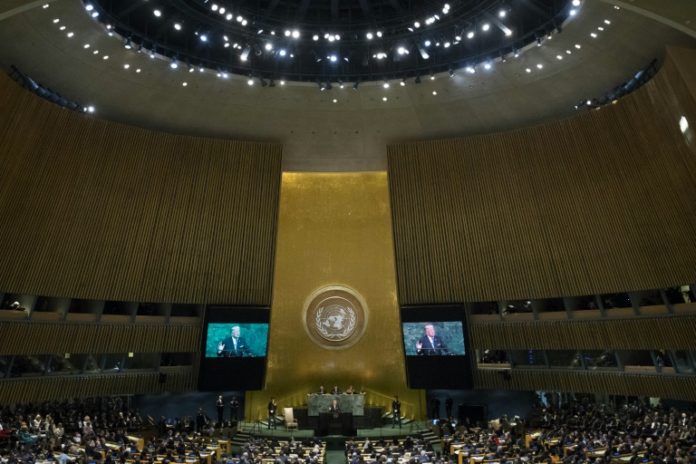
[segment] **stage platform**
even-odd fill
[[[427,421],[420,421],[403,424],[401,428],[388,425],[372,428],[357,428],[357,437],[383,438],[402,437],[431,431],[431,427]],[[286,430],[285,427],[279,424],[276,429],[268,429],[266,423],[262,422],[241,422],[238,431],[246,433],[255,436],[285,438],[293,438],[298,439],[315,437],[313,429],[304,429]],[[330,435],[328,436],[319,438],[333,441],[336,438],[348,439],[353,437],[338,435]]]

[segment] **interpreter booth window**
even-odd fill
[[[12,366],[11,372],[13,377],[17,377],[36,376],[43,375],[46,369],[47,356],[38,356],[28,355],[26,356],[15,356]]]
[[[153,370],[159,367],[160,357],[159,353],[128,353],[125,359],[125,369],[132,370]]]
[[[582,296],[569,297],[565,298],[565,305],[568,310],[573,311],[595,311],[599,312],[599,307],[597,299],[595,295],[586,295]]]
[[[200,317],[203,310],[201,305],[187,304],[172,304],[171,317]]]
[[[81,355],[83,354],[74,355],[74,361],[76,365],[82,366],[82,372],[87,373],[92,373],[96,374],[101,372],[101,368],[96,355],[89,354]]]
[[[546,368],[546,362],[544,354],[541,350],[514,350],[507,353],[513,368]]]
[[[696,285],[692,284],[685,284],[681,285],[672,287],[665,289],[666,297],[670,304],[675,305],[679,305],[691,303],[696,303]]]
[[[672,353],[674,361],[674,366],[677,373],[682,374],[694,374],[696,371],[696,363],[695,352],[683,351],[673,351]]]
[[[164,304],[150,303],[139,303],[137,310],[137,315],[141,316],[162,317],[167,315],[167,308]]]
[[[125,367],[125,363],[126,353],[115,353],[113,354],[104,354],[101,359],[101,366],[102,370],[106,373],[111,372],[118,372],[122,371]]]
[[[532,300],[512,300],[506,302],[503,311],[503,315],[511,315],[521,313],[533,313]]]
[[[618,365],[615,353],[613,351],[599,350],[587,350],[582,352],[584,362],[587,369],[594,370],[610,370],[617,369]]]
[[[193,359],[194,353],[162,353],[160,362],[160,366],[165,367],[190,366],[194,365],[193,364]]]
[[[0,378],[3,378],[7,376],[9,370],[10,362],[11,358],[6,356],[0,356]]]
[[[546,350],[545,352],[549,363],[549,367],[553,368],[572,369],[586,369],[583,360],[583,354],[581,351],[573,350]]]
[[[645,350],[637,350],[623,351],[617,351],[618,357],[626,372],[642,372],[649,373],[662,372],[666,368],[671,369],[671,360],[668,353]]]
[[[134,306],[137,307],[138,303],[130,303],[118,301],[105,301],[103,309],[103,315],[113,315],[128,316],[132,315],[134,310]]]
[[[471,303],[470,308],[470,313],[473,315],[499,315],[499,306],[498,302],[492,301],[494,302],[481,302]]]
[[[73,360],[70,354],[64,354],[60,355],[50,355],[47,370],[47,375],[66,375],[79,373],[80,369],[75,367]]]
[[[477,360],[478,364],[504,364],[508,363],[508,355],[506,351],[500,350],[485,349],[483,350],[477,350]]]
[[[606,311],[607,310],[625,308],[633,308],[632,303],[630,297],[628,293],[613,293],[611,294],[604,294],[600,296],[602,300],[603,305]]]

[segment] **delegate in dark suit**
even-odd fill
[[[435,334],[435,330],[433,325],[429,324],[424,327],[425,334],[420,338],[416,344],[416,351],[418,355],[446,355],[450,353],[446,345],[442,340],[442,339]]]
[[[227,337],[218,343],[218,348],[217,355],[220,357],[233,357],[250,356],[251,352],[249,346],[244,338],[240,336],[240,330],[239,326],[233,326],[231,332],[231,336]]]

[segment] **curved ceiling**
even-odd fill
[[[445,73],[422,77],[422,83],[391,81],[388,89],[381,82],[360,84],[357,91],[350,84],[321,92],[316,84],[300,83],[262,87],[258,81],[234,76],[218,76],[216,72],[169,68],[169,61],[124,48],[121,40],[107,35],[105,29],[86,13],[81,0],[56,0],[49,3],[9,0],[17,9],[0,21],[0,63],[6,67],[13,64],[42,84],[74,100],[97,107],[93,116],[166,131],[206,136],[276,141],[284,143],[284,169],[306,171],[338,171],[385,170],[387,143],[507,130],[574,115],[573,105],[582,99],[597,97],[625,81],[655,58],[663,55],[665,45],[696,47],[694,39],[657,21],[599,0],[586,0],[577,16],[539,47],[531,45],[516,58],[491,62],[489,70],[480,64],[473,75],[461,69],[452,78]]]
[[[281,79],[323,83],[329,88],[333,82],[364,81],[414,77],[419,75],[458,69],[509,55],[552,32],[560,30],[568,17],[577,13],[580,0],[239,0],[171,0],[167,2],[134,2],[130,0],[83,0],[89,14],[122,40],[125,46],[166,58],[173,63],[277,81]]]

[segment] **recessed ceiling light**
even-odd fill
[[[388,99],[385,95],[385,97],[382,97],[382,101],[384,102],[388,101]]]
[[[157,9],[154,9],[153,12],[154,16],[159,18],[160,16],[161,18],[162,14],[161,10]]]
[[[679,123],[680,128],[681,132],[685,134],[689,128],[689,123],[686,117],[685,116],[681,116]]]
[[[174,25],[173,26],[175,30],[180,31],[182,29],[182,25],[179,23],[174,23]]]
[[[433,96],[437,96],[438,94],[438,92],[434,90],[433,89],[432,94]]]

